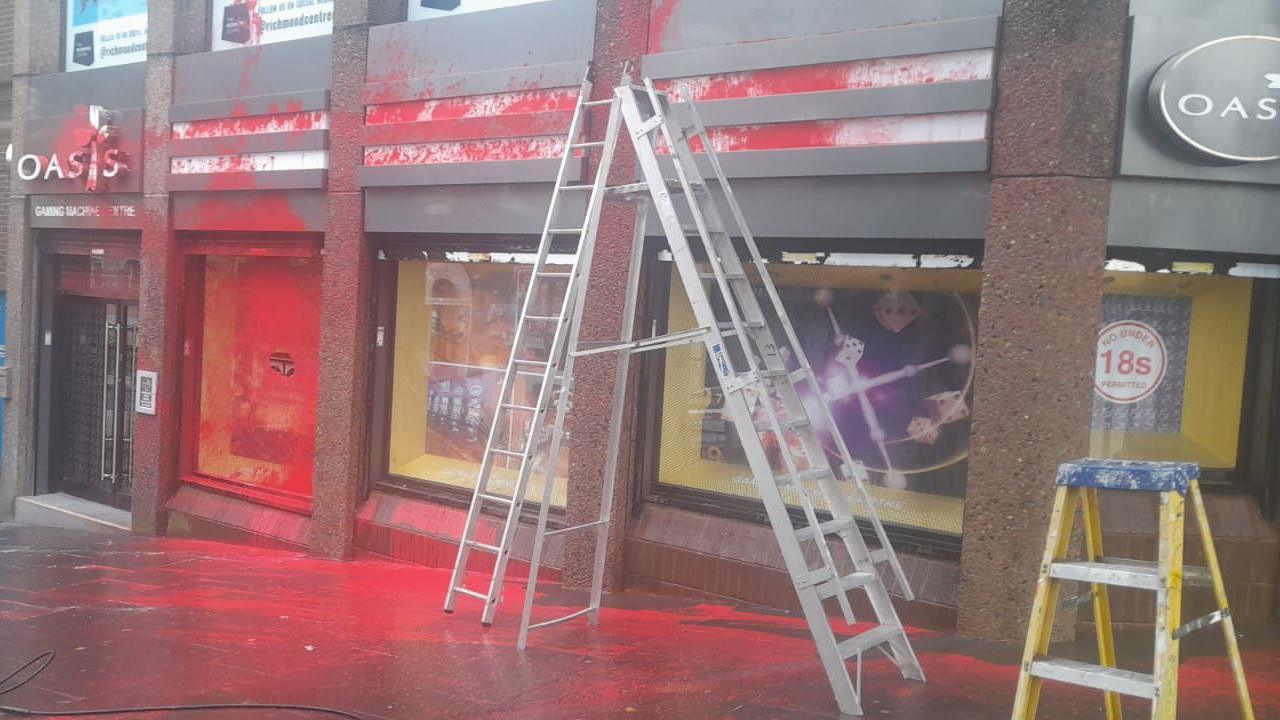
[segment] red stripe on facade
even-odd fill
[[[987,138],[986,112],[964,112],[914,116],[899,116],[709,128],[708,135],[717,152],[818,148],[853,147],[919,143],[978,141]],[[701,139],[693,138],[689,146],[696,152],[703,151]],[[660,152],[667,152],[664,144],[659,147]]]
[[[669,91],[674,99],[704,101],[791,94],[979,80],[991,77],[992,53],[987,50],[915,56],[883,58],[817,65],[777,68],[666,80],[655,83],[662,89]]]
[[[463,118],[425,122],[388,124],[366,126],[363,136],[365,145],[389,145],[394,144],[474,140],[567,134],[573,115],[572,110],[562,111]]]
[[[456,142],[424,143],[366,147],[364,154],[364,165],[369,166],[391,166],[558,158],[564,151],[564,138],[557,136],[532,137]]]
[[[433,100],[418,100],[369,106],[366,110],[366,125],[392,124],[552,112],[570,110],[575,107],[577,99],[577,88],[555,88],[549,89],[456,97]]]
[[[305,111],[299,112],[204,120],[174,123],[172,129],[172,139],[187,139],[229,137],[253,134],[289,132],[297,132],[328,128],[328,113],[324,111]]]

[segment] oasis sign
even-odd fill
[[[92,192],[106,191],[109,180],[128,174],[130,170],[130,159],[128,154],[120,148],[122,132],[113,114],[99,106],[89,106],[87,114],[87,126],[73,128],[68,137],[56,143],[59,147],[48,155],[22,154],[14,160],[13,172],[23,181],[81,180],[85,191]]]
[[[1184,51],[1168,59],[1154,75],[1148,88],[1148,104],[1151,115],[1172,140],[1204,161],[1216,164],[1243,164],[1280,160],[1280,38],[1260,35],[1241,35],[1215,39]]]

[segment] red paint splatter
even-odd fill
[[[664,44],[666,32],[672,21],[680,0],[653,0],[649,26],[649,35],[648,48],[650,53],[662,52],[665,48]]]
[[[178,140],[204,138],[216,138],[268,133],[297,132],[328,128],[328,112],[322,110],[312,111],[281,113],[213,119],[174,123],[172,127],[172,138]]]
[[[369,106],[366,111],[366,125],[376,125],[526,114],[570,110],[574,108],[577,98],[577,88],[557,88],[553,89],[464,96],[432,100],[419,100]]]
[[[364,152],[364,165],[369,166],[384,166],[512,160],[543,159],[560,157],[564,150],[564,138],[556,136],[473,141],[412,144],[368,147]]]

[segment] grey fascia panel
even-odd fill
[[[1112,183],[1107,244],[1114,246],[1265,255],[1280,258],[1280,206],[1275,188],[1267,186],[1132,178],[1116,178]]]
[[[434,99],[518,91],[522,89],[532,89],[574,86],[580,84],[588,66],[588,61],[584,59],[544,65],[506,68],[440,76],[424,76],[405,80],[369,84],[364,93],[365,103],[377,104],[430,98]]]
[[[738,179],[732,185],[754,235],[762,237],[851,240],[865,238],[881,242],[886,239],[979,240],[985,235],[990,181],[986,173],[956,173],[952,174]],[[657,237],[663,231],[651,209],[646,234]],[[713,184],[712,193],[719,198],[720,190]],[[852,251],[858,246],[852,242],[848,245]]]
[[[307,189],[325,188],[327,180],[327,169],[305,169],[303,170],[285,170],[266,172],[244,173],[253,176],[252,188],[231,186],[220,188],[218,174],[172,174],[168,176],[167,189],[171,191],[218,191],[222,189],[229,191],[258,190]]]
[[[989,110],[993,99],[993,84],[990,79],[922,85],[803,93],[699,102],[696,109],[707,127],[819,120]]]
[[[277,114],[328,109],[329,101],[329,90],[315,90],[284,94],[213,100],[177,105],[170,108],[170,121],[175,122],[194,121],[256,115]]]
[[[539,234],[545,224],[552,188],[552,182],[537,183],[429,186],[371,187],[365,191],[365,230],[370,232]],[[564,217],[581,218],[585,212],[585,193],[573,193],[579,197],[564,197],[561,211]]]
[[[329,130],[310,130],[299,132],[262,133],[227,137],[177,139],[170,142],[171,155],[175,157],[226,154],[239,154],[265,152],[280,152],[302,150],[324,150],[327,146]]]
[[[554,181],[561,161],[557,158],[522,160],[389,166],[362,166],[358,172],[359,185],[366,187],[413,185],[452,185],[473,184],[542,183]],[[582,160],[574,157],[566,170],[567,179],[574,180],[580,178]]]
[[[989,144],[985,141],[931,143],[854,147],[787,150],[743,151],[719,154],[720,162],[727,177],[734,178],[915,174],[927,173],[983,172],[988,168]],[[705,176],[713,172],[705,155],[698,155],[699,166]],[[664,158],[664,167],[671,163]]]
[[[858,60],[987,48],[993,48],[997,40],[998,17],[983,17],[869,30],[864,30],[677,51],[643,56],[641,64],[644,76],[662,79]]]

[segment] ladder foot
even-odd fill
[[[446,614],[453,614],[454,610],[452,609],[445,609],[442,611]]]
[[[492,626],[492,622],[485,622],[481,622],[482,627],[488,628]]]

